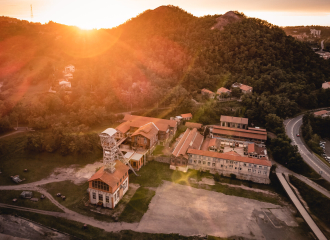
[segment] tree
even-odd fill
[[[273,133],[275,129],[279,128],[283,128],[283,120],[275,114],[268,114],[265,118],[266,124],[266,129],[269,131],[273,131]]]

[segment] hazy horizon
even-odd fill
[[[96,0],[92,2],[73,0],[69,1],[59,0],[55,1],[51,0],[0,0],[0,15],[36,22],[46,23],[52,21],[63,24],[76,26],[87,29],[100,28],[110,28],[115,27],[134,17],[148,9],[154,9],[163,5],[172,5],[177,6],[198,17],[206,15],[223,14],[232,10],[243,12],[246,16],[259,18],[279,26],[302,26],[311,25],[330,26],[330,1],[323,0],[313,1],[313,2],[306,0],[288,2],[283,0],[276,1],[263,1],[251,0],[247,5],[246,1],[240,0],[229,3],[225,1],[206,0],[202,2],[194,0],[188,2],[183,0],[174,1],[154,0],[156,1],[143,0],[138,2],[130,0],[125,0],[118,2],[114,1]],[[30,7],[31,3],[33,7],[33,17],[31,20],[31,14]]]

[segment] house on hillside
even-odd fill
[[[322,88],[325,89],[326,89],[330,88],[330,82],[326,82],[322,84]]]
[[[73,74],[72,73],[68,73],[64,75],[64,78],[68,80],[72,80],[73,78]]]
[[[246,85],[239,83],[235,82],[237,83],[232,84],[232,88],[240,88],[243,94],[245,94],[252,93],[253,89],[251,86]]]
[[[71,82],[67,81],[63,79],[61,79],[60,81],[59,79],[59,84],[61,88],[71,88]]]
[[[227,89],[223,87],[219,88],[217,91],[218,96],[219,94],[218,98],[223,98],[225,95],[230,96],[231,94],[231,90]]]
[[[204,88],[204,89],[201,90],[201,94],[203,95],[207,95],[210,99],[213,99],[215,97],[215,93],[209,90]]]
[[[75,72],[75,67],[71,64],[65,67],[65,73],[71,73]]]
[[[323,117],[321,118],[329,117],[330,115],[330,111],[324,110],[320,111],[314,112],[314,116],[317,117]]]
[[[181,114],[182,120],[187,121],[191,120],[192,118],[192,114],[190,113],[186,113],[188,114]]]
[[[129,175],[128,173],[129,167],[124,164],[121,161],[117,160],[115,166],[115,170],[112,174],[107,168],[106,170],[104,165],[88,180],[89,184],[88,193],[89,191],[89,199],[91,204],[96,204],[96,205],[110,208],[114,208],[127,191],[129,186]]]

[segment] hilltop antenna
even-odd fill
[[[32,4],[30,5],[31,11],[31,21],[32,23],[33,15]]]

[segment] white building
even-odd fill
[[[75,67],[71,64],[65,67],[65,73],[71,73],[75,72]]]
[[[116,168],[115,172],[111,173],[110,171],[106,170],[104,166],[95,173],[89,180],[89,188],[88,188],[90,203],[105,207],[111,208],[115,207],[126,192],[127,192],[129,184],[129,175],[128,173],[129,167],[117,159],[115,168]]]
[[[314,35],[312,36],[317,37],[321,35],[321,30],[311,29],[310,28],[311,35]]]
[[[237,155],[224,153],[220,153],[200,150],[194,149],[189,149],[187,152],[189,157],[188,168],[193,169],[206,171],[207,169],[211,173],[215,173],[222,174],[225,176],[229,176],[234,173],[237,179],[248,180],[259,183],[269,184],[270,182],[269,176],[271,167],[272,165],[270,161],[266,160],[248,157],[243,157],[238,154]]]
[[[73,78],[73,74],[72,73],[68,73],[64,75],[65,78],[69,80],[72,80]]]
[[[63,88],[71,88],[71,82],[65,80],[61,80],[59,83],[59,85]]]

